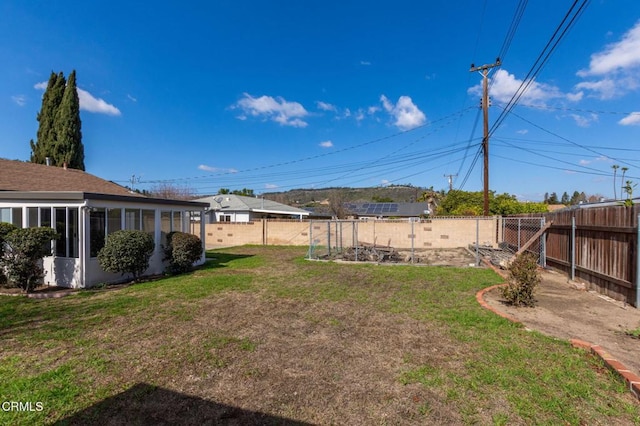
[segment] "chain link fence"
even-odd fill
[[[499,247],[505,251],[514,254],[521,252],[527,252],[535,255],[540,266],[546,267],[546,251],[544,235],[541,232],[545,224],[545,217],[507,217],[502,219],[502,223]]]
[[[441,218],[402,220],[321,220],[310,221],[308,234],[309,238],[308,259],[334,259],[339,258],[343,260],[382,262],[433,263],[437,261],[446,264],[446,256],[454,256],[451,252],[457,251],[466,256],[467,261],[463,266],[479,265],[481,256],[478,247],[491,247],[497,249],[501,221],[499,217],[449,217]],[[460,260],[454,266],[460,266]]]

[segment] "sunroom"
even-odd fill
[[[166,235],[172,231],[191,232],[194,228],[204,242],[204,227],[197,226],[207,204],[188,201],[149,198],[136,195],[118,195],[70,191],[0,191],[0,222],[8,222],[20,227],[53,227],[60,237],[52,242],[52,255],[43,260],[45,275],[43,284],[74,288],[88,288],[98,284],[123,281],[131,277],[105,272],[100,267],[97,256],[108,235],[121,229],[145,231],[154,237],[155,247],[146,275],[161,274],[165,269],[162,246],[166,243]],[[204,263],[204,253],[198,264]]]

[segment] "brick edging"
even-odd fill
[[[640,377],[632,372],[623,364],[615,358],[599,345],[592,345],[591,343],[577,339],[570,339],[570,342],[573,347],[584,349],[589,351],[603,360],[606,366],[611,370],[616,373],[624,380],[632,394],[640,401]]]
[[[592,345],[591,343],[577,339],[569,339],[570,343],[573,347],[587,350],[600,358],[608,368],[620,376],[625,382],[632,394],[640,401],[640,377],[632,372],[624,365],[605,350],[605,349],[598,345]],[[512,322],[521,324],[521,322],[489,305],[484,299],[484,294],[489,291],[508,285],[506,283],[499,284],[482,289],[476,293],[476,299],[482,307],[493,312],[498,315]]]

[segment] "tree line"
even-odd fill
[[[578,205],[578,204],[590,202],[597,202],[604,197],[599,194],[587,195],[583,192],[574,191],[571,196],[565,191],[559,198],[556,192],[545,193],[543,203],[548,204]]]

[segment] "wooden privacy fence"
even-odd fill
[[[601,207],[583,207],[558,211],[541,215],[526,216],[538,220],[544,216],[544,221],[551,224],[546,231],[544,242],[546,264],[567,274],[569,278],[583,281],[589,284],[591,288],[614,299],[624,301],[638,308],[640,303],[638,268],[639,241],[638,234],[638,216],[640,212],[640,206],[627,207],[620,205]]]

